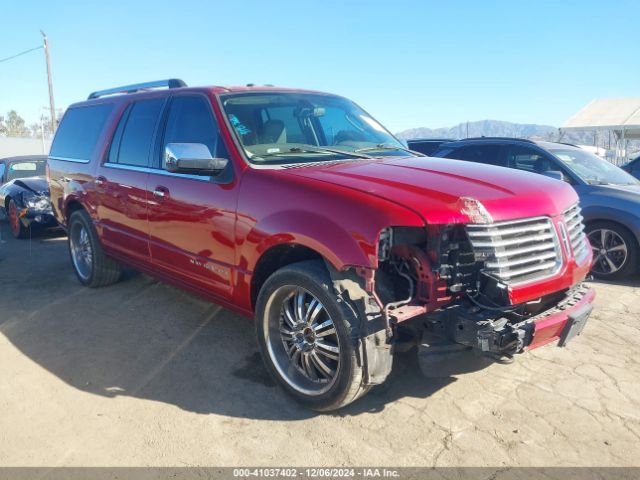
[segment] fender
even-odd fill
[[[585,224],[596,221],[612,221],[620,224],[626,227],[634,236],[640,246],[640,220],[636,217],[630,216],[626,211],[605,206],[594,206],[596,205],[583,207],[582,212]]]
[[[241,265],[245,259],[252,270],[261,255],[273,246],[289,243],[299,244],[318,252],[338,270],[342,270],[347,266],[358,266],[372,268],[377,268],[376,247],[377,236],[372,238],[366,238],[363,234],[352,230],[348,231],[346,227],[320,213],[300,210],[286,210],[274,214],[259,221],[248,234],[240,255]]]

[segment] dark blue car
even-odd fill
[[[639,156],[632,160],[624,166],[622,168],[636,178],[640,179],[640,156]]]
[[[522,139],[481,137],[477,139],[469,139],[443,144],[433,156],[484,163],[522,170],[545,175],[570,183],[579,195],[587,232],[594,251],[594,262],[592,273],[601,279],[622,279],[637,273],[639,265],[640,225],[640,181],[618,167],[574,145],[548,142],[536,142]]]

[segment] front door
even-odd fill
[[[217,177],[187,175],[170,173],[164,170],[164,150],[167,143],[197,143],[206,145],[214,158],[228,157],[218,129],[209,99],[203,95],[174,95],[170,102],[163,135],[159,143],[156,167],[149,176],[148,182],[150,251],[154,268],[175,281],[223,298],[229,298],[231,294],[231,279],[235,248],[234,236],[237,190],[231,163],[227,165],[227,170]]]

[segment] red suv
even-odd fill
[[[477,352],[476,359],[510,360],[514,354],[557,340],[562,346],[581,331],[591,311],[594,293],[583,285],[593,257],[584,234],[577,196],[570,186],[549,178],[499,167],[425,157],[408,150],[369,114],[347,99],[324,93],[259,86],[188,88],[180,80],[167,80],[91,93],[88,100],[71,106],[63,117],[50,151],[48,176],[52,203],[58,221],[67,229],[72,265],[81,283],[92,288],[116,283],[123,264],[197,293],[246,316],[255,316],[257,338],[266,366],[288,393],[312,408],[326,412],[348,404],[385,380],[391,369],[394,351],[411,331],[425,358],[449,359],[451,353]]]

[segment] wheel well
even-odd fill
[[[66,212],[65,219],[68,225],[68,222],[71,216],[75,211],[80,210],[84,208],[79,201],[72,201],[70,202],[69,202],[66,208]]]
[[[260,290],[265,281],[276,271],[285,266],[302,261],[323,258],[319,253],[312,249],[298,244],[285,244],[272,247],[261,256],[254,270],[251,283],[251,296],[252,308],[255,308],[257,297]]]

